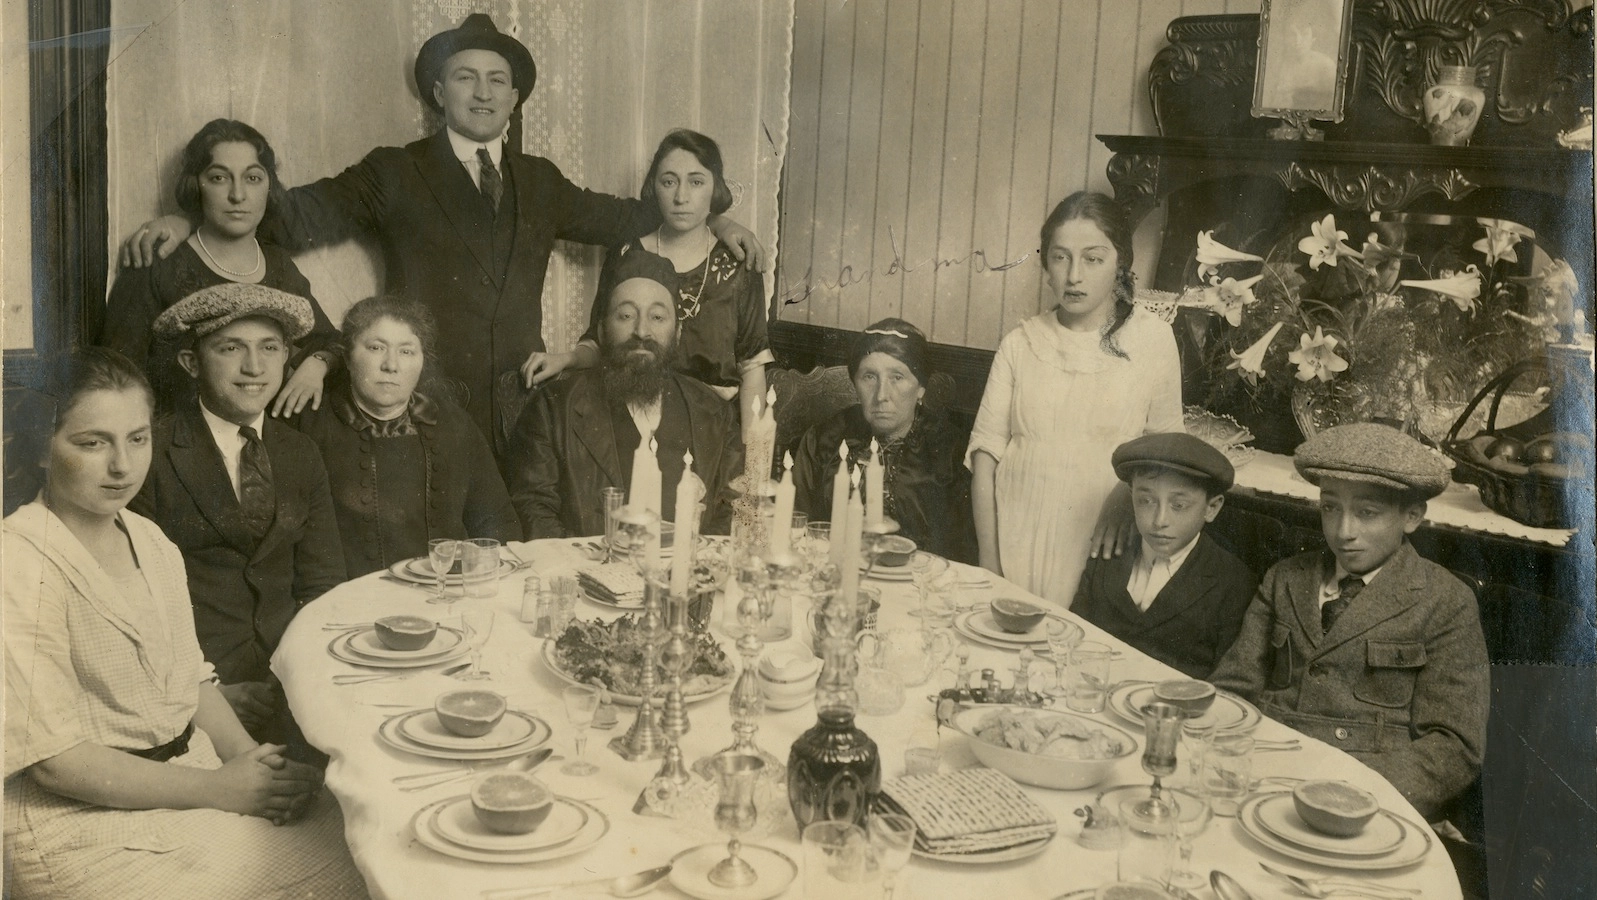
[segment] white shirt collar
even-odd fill
[[[1338,561],[1333,567],[1333,571],[1327,580],[1321,584],[1320,599],[1321,605],[1341,595],[1340,581],[1344,578],[1353,574],[1344,569]],[[1372,583],[1379,573],[1384,569],[1384,565],[1369,572],[1356,576],[1367,586]]]
[[[242,495],[239,474],[239,460],[245,441],[240,432],[240,426],[212,413],[201,400],[200,405],[202,416],[222,457],[226,471],[236,496]],[[265,410],[264,409],[250,425],[258,436],[264,437]]]
[[[1196,544],[1201,536],[1201,533],[1168,557],[1168,571],[1173,573],[1179,569]],[[1160,558],[1144,539],[1141,548],[1141,555],[1139,559],[1139,564],[1151,567],[1156,562],[1160,562]]]
[[[501,136],[485,143],[467,138],[446,127],[446,133],[456,158],[463,163],[477,164],[477,149],[486,148],[495,166],[500,166],[503,154],[504,137]]]

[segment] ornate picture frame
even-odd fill
[[[1280,118],[1285,123],[1270,134],[1275,138],[1319,139],[1321,133],[1309,127],[1309,121],[1342,121],[1350,67],[1354,0],[1262,0],[1254,92],[1251,113],[1256,118]]]

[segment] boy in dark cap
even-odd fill
[[[144,486],[129,508],[155,521],[183,554],[199,643],[206,659],[214,665],[222,693],[256,739],[295,740],[281,692],[269,670],[270,658],[295,611],[345,579],[345,567],[327,476],[315,443],[264,411],[281,385],[292,342],[312,330],[313,312],[306,299],[262,285],[227,282],[192,293],[161,313],[153,324],[158,338],[185,342],[177,361],[196,382],[197,394],[155,424],[152,462]]]
[[[1330,553],[1310,552],[1283,561],[1269,570],[1247,614],[1240,635],[1215,672],[1212,681],[1255,702],[1266,715],[1352,754],[1388,779],[1419,812],[1433,819],[1480,774],[1488,708],[1488,659],[1474,596],[1449,570],[1420,557],[1407,540],[1424,519],[1427,501],[1441,492],[1450,480],[1446,461],[1413,439],[1386,426],[1368,423],[1334,427],[1301,444],[1294,458],[1298,473],[1320,488],[1322,525]]]
[[[1130,485],[1135,519],[1141,538],[1133,553],[1087,561],[1071,610],[1141,651],[1194,678],[1205,679],[1235,639],[1258,583],[1246,565],[1201,532],[1219,513],[1234,479],[1234,469],[1223,453],[1198,438],[1182,433],[1143,435],[1116,448],[1110,460],[1118,477]]]
[[[630,492],[634,453],[647,452],[652,437],[661,478],[661,509],[668,517],[674,509],[676,487],[683,473],[685,451],[691,451],[693,470],[705,485],[702,532],[725,534],[731,525],[731,478],[743,469],[743,444],[733,408],[703,384],[676,371],[678,278],[669,260],[633,247],[617,258],[596,302],[605,304],[600,326],[601,365],[567,374],[536,395],[519,418],[506,462],[509,491],[528,539],[603,534],[602,488],[619,487]]]

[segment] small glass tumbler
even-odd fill
[[[613,561],[617,539],[616,530],[616,512],[625,505],[626,493],[621,487],[607,487],[600,490],[600,501],[604,516],[604,536],[605,562]]]
[[[558,637],[564,633],[574,617],[579,584],[574,576],[555,576],[550,579],[549,596],[549,617],[550,637]]]
[[[521,604],[518,615],[519,622],[533,625],[534,636],[547,637],[547,609],[544,603],[544,594],[540,577],[533,573],[524,579]]]
[[[1069,667],[1067,671],[1068,687],[1066,695],[1066,706],[1073,711],[1093,713],[1102,712],[1106,707],[1112,652],[1110,647],[1098,642],[1084,641],[1071,650]]]
[[[831,523],[826,521],[810,521],[806,526],[805,531],[807,540],[806,551],[806,558],[810,565],[817,568],[825,564],[829,557],[831,537]]]
[[[474,538],[462,542],[462,568],[465,596],[472,598],[492,598],[497,594],[500,553],[500,541],[490,538]]]
[[[1241,800],[1248,794],[1254,741],[1250,735],[1234,732],[1220,732],[1215,735],[1210,742],[1201,771],[1198,787],[1200,794],[1208,798],[1216,816],[1236,816]]]
[[[1172,800],[1170,804],[1171,814],[1166,816],[1150,816],[1140,809],[1142,801],[1126,800],[1120,804],[1119,811],[1124,833],[1124,840],[1117,854],[1117,878],[1120,882],[1158,885],[1162,889],[1168,885],[1176,856],[1177,834],[1175,824],[1180,815],[1179,806]]]
[[[876,900],[881,896],[881,870],[873,864],[873,851],[864,829],[849,822],[833,821],[817,821],[804,828],[801,839],[804,883],[803,897],[812,900]]]

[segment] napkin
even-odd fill
[[[982,767],[941,773],[904,776],[883,784],[881,802],[910,816],[917,825],[916,846],[930,854],[950,854],[991,852],[1050,837],[1058,830],[1052,816],[1026,794],[1012,778],[994,769]]]
[[[644,598],[644,580],[631,563],[613,563],[582,568],[577,571],[577,579],[580,586],[593,597],[612,604],[641,606]]]

